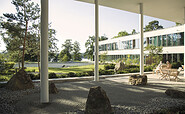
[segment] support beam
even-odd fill
[[[185,66],[185,6],[184,8],[184,68]],[[185,76],[185,67],[184,69],[184,78]]]
[[[144,52],[143,48],[144,50],[143,43],[143,3],[141,3],[139,4],[140,8],[140,12],[139,16],[140,22],[139,21],[140,25],[140,75],[144,74]]]
[[[40,102],[43,103],[48,103],[49,101],[49,95],[48,78],[48,0],[41,0],[41,42],[40,40],[41,44],[40,46],[41,52],[41,60],[40,58],[41,64],[40,81],[40,87],[41,85],[40,92]]]
[[[94,56],[95,64],[94,77],[94,81],[99,81],[99,9],[98,0],[95,0],[95,51]]]

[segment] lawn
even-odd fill
[[[49,67],[48,70],[49,68],[48,72],[51,73],[67,73],[71,72],[78,73],[88,71],[93,71],[94,67],[94,65],[88,65],[84,66],[74,66],[66,68],[53,68]],[[38,67],[27,67],[26,71],[31,71],[31,72],[35,70],[35,72],[39,72]],[[104,65],[99,65],[99,69],[104,69]]]

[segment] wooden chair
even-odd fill
[[[166,80],[169,79],[170,79],[168,70],[166,69],[160,69],[160,74],[161,76],[158,78],[161,79],[161,80],[165,78]]]
[[[180,79],[181,78],[178,78],[179,73],[180,75],[180,70],[175,69],[171,69],[169,75],[170,78],[171,76],[175,79],[173,80],[177,80],[176,81]]]

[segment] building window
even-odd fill
[[[144,40],[144,47],[147,47],[147,39],[146,38],[142,39]]]
[[[151,36],[149,39],[149,45],[150,45],[154,44],[152,42],[153,38]]]
[[[153,39],[154,43],[153,44],[154,46],[158,46],[157,43],[158,43],[158,39],[157,38],[159,37],[155,36]]]
[[[181,32],[179,35],[180,42],[180,46],[183,46],[184,44],[184,32]]]
[[[172,46],[172,36],[173,35],[169,34],[167,36],[167,46]]]
[[[162,36],[158,36],[158,46],[163,46],[161,45],[162,43]]]
[[[166,44],[167,39],[165,34],[164,36],[163,34],[162,38],[162,42],[163,42],[162,46],[166,46],[167,42]]]

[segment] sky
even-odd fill
[[[80,43],[81,51],[82,53],[85,52],[85,43],[89,36],[93,36],[95,33],[95,18],[94,5],[73,0],[49,0],[49,22],[52,23],[52,28],[56,30],[57,31],[56,36],[56,37],[59,41],[57,43],[57,47],[61,50],[61,46],[65,41],[67,39],[72,39],[72,42],[77,41]],[[109,38],[111,38],[115,36],[121,31],[126,31],[130,33],[131,33],[134,28],[138,33],[139,31],[139,16],[138,14],[116,9],[100,6],[99,11],[99,34],[100,36],[104,35]],[[2,16],[4,12],[5,13],[14,13],[15,11],[15,7],[11,3],[12,0],[0,0],[0,16]],[[170,26],[175,26],[175,23],[170,21],[160,19],[152,17],[146,16],[144,16],[144,28],[150,21],[157,20],[158,20],[160,24],[161,25],[165,28],[172,27]],[[0,52],[1,52],[6,49],[1,37],[0,35]],[[40,4],[40,0],[31,0],[35,2],[36,2]]]

